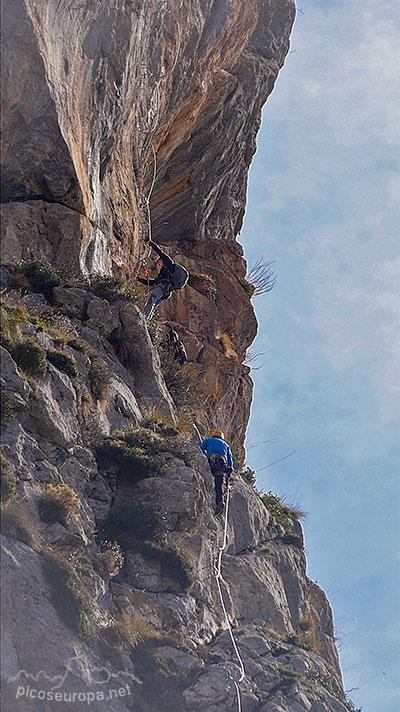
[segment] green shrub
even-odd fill
[[[17,412],[13,402],[12,398],[9,393],[5,389],[1,388],[0,394],[1,402],[0,400],[1,423],[1,429],[5,428],[11,420],[15,419]]]
[[[270,490],[266,493],[260,493],[259,495],[261,500],[272,516],[276,523],[284,527],[286,534],[291,534],[291,532],[294,520],[305,518],[306,514],[299,508],[293,505],[290,505],[285,502],[285,498],[274,495]]]
[[[12,357],[22,371],[26,374],[35,378],[41,378],[45,376],[46,372],[46,353],[44,349],[29,339],[15,343],[10,348],[10,352]]]
[[[100,466],[107,464],[116,464],[121,475],[137,479],[142,479],[150,476],[156,471],[160,469],[162,463],[155,458],[147,455],[145,451],[139,448],[130,446],[123,440],[113,437],[108,437],[95,447]]]
[[[159,443],[160,451],[167,451],[184,461],[186,465],[193,466],[193,447],[189,441],[182,435],[180,429],[172,423],[171,416],[152,408],[145,416],[141,422],[141,428],[161,436]],[[193,431],[193,426],[189,421],[189,428],[182,418],[178,425],[190,435]]]
[[[169,544],[149,542],[146,541],[138,546],[137,550],[147,559],[160,564],[162,574],[174,579],[178,584],[183,592],[188,592],[194,584],[194,578],[192,568],[178,547],[173,544]]]
[[[16,493],[16,485],[17,481],[12,465],[2,453],[0,453],[0,475],[1,479],[0,481],[1,501],[4,505],[6,503],[14,497]]]
[[[161,540],[165,534],[165,519],[160,511],[150,504],[138,504],[122,504],[112,509],[101,527],[100,534],[102,540],[106,540],[117,541],[124,550],[135,548],[136,550],[137,541],[154,540]]]
[[[60,350],[48,350],[47,353],[47,358],[58,370],[62,371],[72,378],[76,377],[78,374],[78,368],[75,359],[65,352]]]
[[[300,634],[301,635],[295,634],[288,634],[285,639],[285,642],[290,643],[288,644],[294,645],[308,651],[315,650],[317,647],[315,639],[312,635]]]
[[[240,473],[243,478],[252,485],[253,489],[256,490],[256,472],[249,467],[248,466],[244,468],[243,467]]]
[[[51,591],[51,600],[60,618],[72,631],[76,632],[85,640],[93,638],[96,632],[96,624],[95,609],[89,592],[81,577],[86,574],[88,565],[85,560],[81,560],[76,556],[66,554],[54,549],[48,549],[43,552],[43,570]]]
[[[111,302],[121,299],[128,299],[131,301],[136,302],[138,294],[136,282],[123,280],[116,277],[108,276],[96,275],[90,278],[90,291],[100,298],[105,299]]]
[[[88,349],[88,344],[84,340],[79,337],[75,338],[72,338],[67,341],[67,345],[79,352],[83,353],[87,353]]]
[[[8,536],[23,542],[32,548],[37,549],[39,542],[39,537],[38,528],[35,523],[30,512],[24,503],[15,499],[11,499],[1,506],[1,525],[2,533]]]
[[[101,539],[116,540],[125,552],[129,551],[138,552],[148,560],[160,564],[162,575],[167,575],[178,583],[181,590],[187,592],[193,584],[193,573],[191,567],[176,545],[165,543],[166,520],[161,512],[151,505],[138,503],[139,504],[124,504],[112,509],[107,518],[103,523],[99,535]]]
[[[111,373],[104,362],[99,355],[90,350],[89,355],[91,362],[89,373],[90,390],[92,394],[97,400],[102,401],[106,399],[108,394],[111,380]]]
[[[165,468],[165,460],[159,454],[161,450],[166,449],[164,439],[152,431],[142,428],[138,428],[124,434],[116,434],[105,438],[96,447],[96,452],[101,462],[114,464],[118,465],[120,474],[138,479],[146,478],[157,472],[162,472]]]
[[[66,525],[71,518],[76,518],[78,510],[80,506],[80,501],[75,491],[67,485],[59,485],[47,484],[44,492],[39,499],[39,515],[42,520],[46,522],[59,522]]]
[[[178,435],[179,431],[172,422],[171,415],[158,410],[155,408],[149,408],[147,411],[141,422],[141,427],[152,431],[164,436],[171,436]]]
[[[20,280],[22,285],[24,277],[27,282],[30,289],[35,292],[41,293],[48,298],[51,294],[52,287],[58,286],[61,282],[61,277],[59,272],[46,260],[35,259],[31,261],[18,263],[11,268],[11,278],[10,287],[15,286],[15,282]]]

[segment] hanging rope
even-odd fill
[[[231,673],[227,668],[223,668],[235,686],[237,696],[238,708],[238,712],[242,711],[240,689],[238,684],[243,681],[245,674],[245,668],[236,642],[233,633],[227,610],[224,602],[221,584],[222,577],[221,572],[222,560],[222,556],[227,544],[227,536],[228,518],[230,497],[231,485],[228,484],[225,510],[224,529],[223,540],[222,545],[218,547],[218,556],[214,566],[214,571],[218,592],[226,623],[235,653],[239,663],[241,674],[238,682],[233,677]],[[229,593],[228,586],[227,589]]]
[[[142,193],[140,196],[142,201],[142,206],[146,209],[147,213],[148,223],[148,237],[149,243],[152,238],[152,233],[151,214],[150,203],[151,197],[154,187],[156,181],[157,173],[157,160],[156,153],[152,142],[151,147],[153,155],[153,176],[151,185],[147,196]],[[146,268],[147,286],[148,292],[150,287],[149,282],[149,276],[146,264],[149,258],[151,251],[151,246],[150,244],[147,253],[143,259],[142,263]]]

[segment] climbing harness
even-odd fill
[[[214,565],[214,573],[221,604],[232,643],[235,653],[239,663],[241,673],[238,682],[233,678],[231,672],[227,668],[223,668],[235,686],[237,696],[238,708],[238,712],[242,710],[239,683],[243,681],[245,674],[245,668],[236,642],[233,633],[227,610],[223,598],[221,583],[222,577],[221,572],[222,560],[222,556],[227,544],[227,532],[229,508],[231,486],[229,483],[227,487],[227,492],[225,510],[224,529],[222,545],[218,547],[218,555]]]

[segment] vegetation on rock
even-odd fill
[[[81,637],[86,640],[93,638],[96,634],[96,609],[89,591],[83,581],[83,575],[91,570],[89,563],[84,559],[75,554],[55,549],[46,548],[42,553],[44,573],[50,588],[51,598],[59,616],[66,626],[75,632]]]
[[[103,360],[93,349],[88,350],[91,363],[89,373],[89,378],[91,393],[97,399],[95,400],[103,401],[108,397],[109,387],[111,380],[111,374]]]
[[[1,500],[2,504],[6,503],[14,497],[16,493],[16,486],[17,480],[12,465],[4,455],[0,452],[0,478],[1,476],[0,484]]]
[[[15,418],[17,414],[17,411],[14,405],[13,400],[8,391],[2,388],[1,387],[0,395],[0,399],[1,429],[5,428],[11,420]]]
[[[40,544],[40,539],[37,525],[30,512],[24,503],[17,499],[13,498],[1,506],[1,525],[2,533],[6,535],[22,542],[32,548],[36,550]]]
[[[148,560],[160,565],[162,574],[173,578],[178,584],[182,591],[188,591],[193,584],[193,571],[179,548],[165,539],[166,527],[166,520],[161,511],[149,504],[136,503],[134,504],[122,504],[112,509],[103,523],[99,533],[100,538],[115,540],[119,543],[125,553],[130,551],[140,553]]]
[[[34,378],[43,378],[45,375],[47,370],[46,365],[46,351],[31,339],[25,339],[9,346],[9,350],[12,357],[21,371],[25,374]]]
[[[48,350],[46,355],[48,361],[59,370],[62,371],[72,378],[76,377],[78,374],[78,368],[75,359],[67,353],[63,351],[59,350]]]
[[[44,492],[40,497],[38,502],[39,510],[39,515],[42,520],[46,522],[59,522],[65,525],[73,518],[77,518],[77,511],[80,506],[80,500],[74,490],[69,486],[65,484],[52,484],[47,484]]]

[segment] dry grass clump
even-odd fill
[[[0,303],[0,319],[2,343],[7,349],[7,343],[15,341],[20,335],[20,328],[28,324],[30,317],[29,313],[23,303],[19,301],[12,301],[2,297]]]
[[[22,501],[14,499],[10,499],[7,503],[1,506],[1,532],[5,535],[18,540],[24,543],[33,549],[38,550],[40,543],[40,538],[37,525],[33,519],[31,513],[26,505]]]
[[[39,515],[43,522],[59,522],[65,525],[73,518],[77,518],[77,511],[80,506],[80,500],[74,490],[67,485],[59,485],[47,484],[45,491],[39,499]]]
[[[218,340],[221,345],[223,353],[227,358],[231,358],[237,360],[238,358],[237,352],[234,348],[232,340],[228,333],[222,333],[216,335],[216,339]]]
[[[124,613],[113,621],[104,631],[103,636],[108,644],[121,652],[127,651],[148,639],[153,639],[159,637],[158,633],[151,625],[139,618]]]
[[[132,372],[138,371],[143,363],[143,335],[138,332],[138,330],[133,327],[125,327],[120,329],[118,334],[110,339],[116,350],[120,362],[128,369]]]

